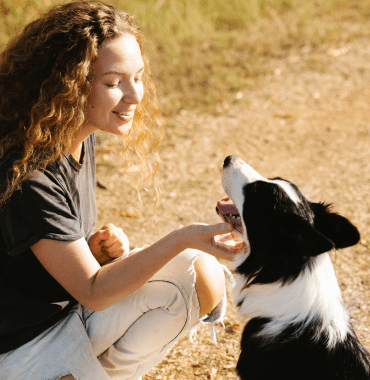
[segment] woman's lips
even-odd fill
[[[134,117],[135,111],[133,110],[129,111],[122,112],[114,111],[113,112],[119,119],[123,121],[127,121],[131,120]]]

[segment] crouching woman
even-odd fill
[[[233,260],[234,252],[215,244],[214,236],[232,231],[228,224],[213,225],[190,225],[174,231],[152,245],[129,253],[129,240],[122,230],[111,224],[93,230],[97,214],[95,199],[95,133],[99,130],[121,136],[136,152],[144,174],[149,157],[157,158],[156,149],[161,137],[157,106],[143,36],[132,16],[101,3],[82,1],[55,7],[25,27],[23,31],[9,42],[0,55],[0,373],[0,379],[28,380],[75,379],[88,380],[119,379],[137,379],[160,362],[174,344],[205,316],[210,315],[223,303],[226,282],[222,269],[215,257]]]

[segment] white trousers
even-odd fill
[[[199,323],[199,305],[195,287],[196,276],[193,263],[203,252],[188,249],[172,260],[146,284],[134,293],[103,311],[93,312],[78,304],[68,316],[30,342],[0,357],[0,380],[53,380],[69,374],[80,380],[122,380],[137,379],[162,361],[173,345]],[[223,319],[223,315],[218,315],[217,320]]]

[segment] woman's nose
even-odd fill
[[[143,93],[144,93],[142,82],[138,83],[130,83],[125,92],[123,97],[123,101],[127,103],[134,104],[139,104],[141,101],[143,97]]]

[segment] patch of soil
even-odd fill
[[[219,223],[214,208],[218,199],[225,196],[221,184],[221,169],[224,158],[231,153],[239,156],[266,177],[279,176],[293,181],[310,200],[333,203],[335,210],[350,219],[361,230],[361,242],[355,247],[331,253],[336,274],[356,332],[364,345],[370,350],[370,183],[369,179],[370,167],[370,40],[364,38],[337,46],[323,46],[313,51],[308,48],[293,50],[284,58],[270,62],[270,74],[255,81],[231,100],[227,100],[213,113],[183,111],[178,115],[165,121],[165,138],[161,151],[162,163],[158,177],[162,184],[162,194],[157,205],[155,215],[152,214],[153,190],[142,194],[145,208],[138,210],[134,207],[134,193],[116,166],[118,158],[113,154],[105,156],[98,166],[98,177],[107,189],[97,188],[99,215],[97,227],[109,222],[122,227],[130,239],[132,248],[152,243],[179,226],[196,222]],[[234,307],[229,306],[224,329],[217,326],[218,346],[212,343],[208,326],[201,327],[193,344],[186,338],[178,343],[162,363],[148,373],[144,379],[238,379],[234,371],[239,349],[239,341],[243,323],[236,315]],[[101,135],[100,149],[112,143],[111,136]]]

